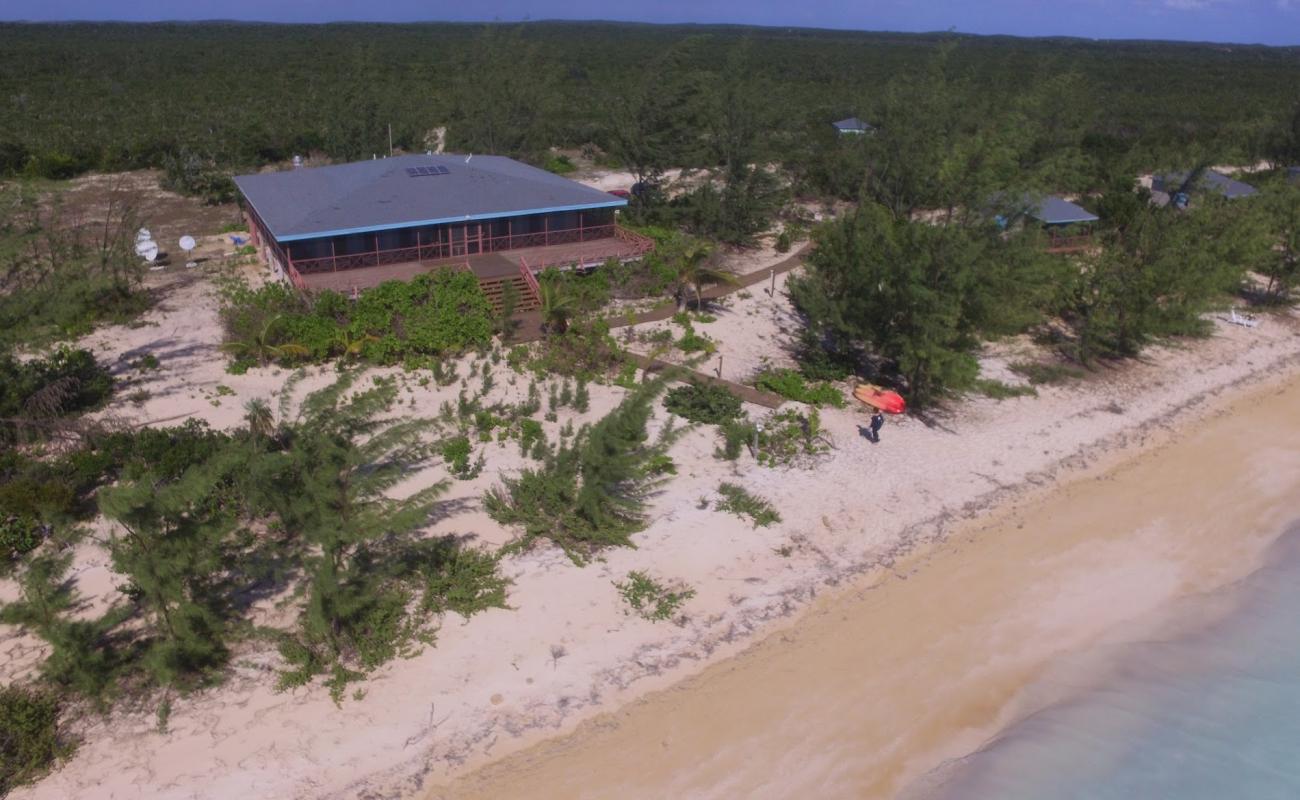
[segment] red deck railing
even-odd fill
[[[615,224],[593,226],[581,226],[577,228],[493,237],[478,235],[470,235],[468,226],[463,227],[461,239],[423,242],[413,246],[383,250],[377,248],[360,253],[342,254],[304,259],[291,259],[292,244],[289,247],[289,260],[300,275],[410,262],[442,261],[462,260],[469,256],[501,251],[582,243],[603,239],[617,240],[625,245],[632,243],[638,257],[653,248],[653,241],[622,228]],[[563,263],[555,259],[546,259],[550,264]]]
[[[520,262],[520,272],[529,290],[533,295],[534,300],[540,303],[540,285],[525,259],[521,255]]]
[[[307,291],[307,286],[301,275],[291,262],[287,262],[285,269],[291,284],[300,291]]]
[[[642,257],[654,249],[654,241],[646,237],[615,225],[615,235],[609,238],[614,240],[609,247],[582,251],[568,251],[558,248],[550,253],[544,253],[542,258],[530,266],[534,273],[542,271],[549,267],[562,267],[566,266],[589,267],[601,265],[610,259],[629,260]]]

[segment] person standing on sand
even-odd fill
[[[880,410],[876,410],[871,417],[870,424],[871,441],[877,444],[880,440],[880,430],[883,426],[884,422],[884,415]]]

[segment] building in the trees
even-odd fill
[[[1287,175],[1288,181],[1294,185],[1300,186],[1300,166],[1288,168]]]
[[[874,131],[874,127],[870,124],[856,117],[851,117],[832,123],[832,124],[841,135],[862,135],[870,133]]]
[[[1046,248],[1049,252],[1058,253],[1079,252],[1093,245],[1093,226],[1099,218],[1079,205],[1054,195],[1043,196],[1026,194],[1018,200],[999,193],[993,199],[994,206],[1004,209],[997,217],[998,224],[1004,228],[1018,227],[1033,223],[1043,230],[1047,237]]]
[[[1048,235],[1047,251],[1060,253],[1084,250],[1092,245],[1092,226],[1100,219],[1085,208],[1058,196],[1050,195],[1031,200],[1026,211],[1027,215],[1036,221]]]
[[[1152,198],[1155,203],[1162,206],[1172,204],[1178,208],[1185,208],[1189,203],[1194,193],[1201,192],[1214,192],[1228,199],[1239,199],[1257,194],[1257,188],[1210,169],[1195,171],[1186,171],[1154,176],[1152,180]]]
[[[406,279],[437,268],[471,268],[490,295],[500,292],[506,283],[515,283],[526,306],[536,299],[535,274],[546,267],[589,267],[614,259],[625,261],[641,257],[653,247],[650,240],[619,227],[615,215],[627,200],[501,156],[404,155],[360,162],[235,177],[254,240],[273,271],[302,290],[330,289],[354,293],[393,279]]]

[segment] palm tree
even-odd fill
[[[273,414],[267,401],[261,398],[255,398],[245,402],[245,420],[250,434],[258,439],[269,438],[273,435],[276,427]]]
[[[687,291],[694,294],[697,310],[703,309],[702,290],[703,286],[720,284],[735,285],[738,281],[733,274],[715,268],[710,265],[710,259],[713,254],[712,247],[702,242],[693,242],[685,247],[676,258],[674,266],[674,296],[677,301],[679,311],[684,311],[687,304]]]
[[[337,339],[345,359],[359,356],[367,343],[379,341],[379,337],[367,333],[359,334],[353,334],[349,328],[342,328],[338,330]]]
[[[221,348],[238,356],[256,359],[259,365],[264,365],[273,360],[294,357],[305,357],[311,352],[301,344],[291,342],[275,343],[274,330],[282,315],[276,315],[269,318],[260,330],[243,341],[226,342]]]
[[[544,331],[548,333],[562,334],[566,332],[574,311],[575,306],[572,296],[562,288],[558,281],[546,281],[539,284],[539,299]]]

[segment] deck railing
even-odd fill
[[[294,267],[302,275],[400,263],[415,262],[464,260],[467,256],[509,250],[580,243],[608,238],[634,243],[640,248],[642,240],[650,246],[639,251],[638,256],[653,248],[653,242],[647,238],[623,229],[615,224],[608,224],[559,230],[497,236],[470,235],[468,226],[462,229],[462,239],[418,243],[414,246],[382,250],[377,248],[363,252],[302,259],[290,259]],[[291,255],[292,245],[288,246]]]
[[[1047,239],[1046,250],[1050,253],[1065,253],[1083,251],[1093,246],[1095,237],[1090,233],[1083,233],[1073,235],[1051,236]]]
[[[307,285],[303,278],[292,262],[286,262],[285,267],[286,273],[292,285],[300,291],[307,291]]]
[[[526,285],[536,301],[540,304],[540,286],[538,281],[532,270],[529,267],[525,259],[521,256],[520,261],[520,271]]]

